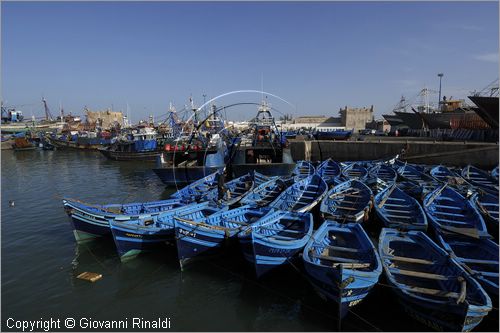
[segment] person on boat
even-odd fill
[[[215,179],[217,183],[218,195],[218,202],[220,202],[224,197],[224,195],[227,191],[227,189],[225,185],[225,182],[224,169],[216,174]]]

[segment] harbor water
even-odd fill
[[[50,151],[35,150],[23,152],[2,151],[1,162],[1,223],[2,331],[19,331],[8,327],[7,320],[76,319],[76,331],[106,331],[90,324],[106,321],[125,321],[129,325],[115,330],[120,331],[154,331],[154,327],[144,328],[132,326],[132,318],[141,318],[145,321],[168,320],[170,328],[158,328],[165,331],[337,331],[336,308],[319,297],[304,276],[300,259],[260,279],[256,279],[236,248],[234,252],[217,257],[197,261],[181,272],[175,248],[171,247],[155,253],[146,254],[122,264],[118,256],[112,238],[102,239],[79,245],[75,241],[70,224],[62,206],[62,197],[68,197],[99,204],[153,201],[167,198],[176,188],[166,188],[152,171],[153,163],[110,161],[97,152],[77,151]],[[381,278],[380,282],[363,302],[354,308],[342,322],[342,331],[424,331],[429,330],[403,312],[385,279]],[[480,331],[496,331],[498,327],[498,310],[493,310],[475,330]],[[103,274],[102,280],[92,283],[75,278],[82,272],[93,272]],[[68,331],[67,327],[61,326],[60,331]]]

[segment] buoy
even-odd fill
[[[9,205],[10,207],[14,207],[15,206],[15,202],[13,200],[9,200]]]

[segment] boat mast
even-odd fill
[[[45,114],[46,120],[50,120],[50,121],[54,120],[52,118],[51,112],[50,114],[50,109],[49,109],[46,101],[43,96],[42,99],[42,101],[44,105]]]
[[[63,126],[64,122],[64,112],[61,101],[60,102],[60,112],[61,126]]]
[[[441,84],[442,78],[444,75],[443,73],[440,73],[436,75],[439,77],[439,90],[438,105],[438,109],[442,109],[440,108],[441,98],[441,86],[442,88]]]

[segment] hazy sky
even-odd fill
[[[81,114],[85,105],[92,109],[104,109],[113,105],[114,110],[125,110],[128,103],[134,122],[151,114],[164,115],[171,101],[180,110],[191,95],[198,106],[206,99],[230,91],[244,89],[261,89],[262,77],[264,90],[282,97],[295,105],[296,110],[275,99],[269,98],[274,107],[284,113],[336,116],[339,108],[346,105],[356,107],[374,105],[376,115],[391,111],[403,93],[408,98],[415,96],[424,85],[437,91],[439,84],[437,73],[443,72],[443,95],[465,98],[471,90],[480,90],[498,77],[499,26],[498,15],[498,2],[357,2],[277,3],[121,2],[70,2],[34,3],[2,1],[2,100],[10,105],[17,105],[29,117],[42,115],[41,96],[45,96],[54,114],[62,101],[65,111]],[[256,112],[254,107],[228,109],[228,119],[248,119]],[[260,101],[258,94],[242,94],[218,100],[218,106],[238,101]]]

